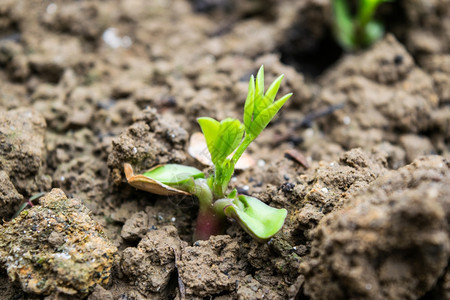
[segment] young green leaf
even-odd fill
[[[244,124],[247,131],[253,119],[253,115],[255,99],[255,83],[253,75],[252,74],[249,82],[248,93],[245,103],[244,108],[244,117],[243,115]]]
[[[390,2],[390,0],[360,0],[359,2],[358,13],[357,18],[363,25],[368,23],[372,18],[374,14],[376,9],[381,3],[386,2]]]
[[[259,241],[263,242],[269,239],[277,233],[283,226],[287,213],[286,209],[277,209],[267,205],[258,199],[250,196],[241,195],[233,201],[233,204],[227,205],[224,209],[225,215],[236,220],[246,232]]]
[[[362,47],[369,46],[383,36],[384,30],[383,26],[373,20],[374,15],[377,8],[382,2],[389,2],[392,0],[359,0],[357,10],[355,16],[352,16],[350,8],[348,4],[349,0],[333,0],[332,2],[334,18],[334,33],[339,44],[347,51],[356,50]]]
[[[228,118],[220,122],[220,127],[218,137],[216,142],[216,146],[219,150],[220,155],[219,160],[221,162],[229,155],[233,152],[240,143],[242,139],[244,132],[244,127],[239,120]]]
[[[257,74],[256,81],[255,96],[254,103],[253,120],[267,107],[273,102],[267,97],[265,97],[264,92],[264,68],[265,67],[261,66]]]
[[[253,76],[250,78],[248,95],[245,103],[244,114],[244,122],[246,135],[249,135],[250,140],[255,139],[268,124],[286,101],[290,98],[291,94],[286,95],[279,100],[274,102],[275,97],[279,90],[284,75],[280,75],[269,87],[264,95],[264,69],[262,65],[259,70],[255,82]]]
[[[217,166],[223,163],[223,162],[239,145],[242,139],[244,131],[244,127],[239,120],[228,118],[220,122],[220,123],[210,118],[199,118],[198,121],[206,138],[208,149],[210,152],[213,163]]]
[[[219,130],[220,126],[219,122],[212,118],[206,117],[202,117],[197,119],[198,122],[205,137],[208,149],[211,155],[211,158],[214,164],[217,160],[218,153],[215,147],[218,137]]]
[[[267,98],[268,103],[272,104],[277,94],[282,81],[284,77],[284,74],[282,74],[270,85],[265,94],[265,98],[266,96]]]
[[[270,105],[265,109],[257,116],[255,118],[249,128],[248,131],[249,134],[255,137],[259,135],[262,131],[269,123],[281,108],[284,104],[292,95],[292,93],[289,93]]]
[[[353,38],[354,34],[354,29],[353,20],[350,14],[350,10],[347,4],[346,0],[335,0],[331,3],[333,4],[333,8],[335,24],[335,33],[338,41],[344,49],[352,49],[354,46],[354,42]]]

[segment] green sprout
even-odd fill
[[[16,218],[22,211],[29,206],[29,207],[33,207],[34,206],[33,201],[38,199],[45,195],[45,192],[41,192],[31,196],[27,201],[21,204],[16,212],[13,216],[12,219]]]
[[[371,45],[383,36],[384,32],[384,28],[383,24],[377,21],[373,20],[374,15],[377,8],[381,3],[391,1],[389,0],[359,0],[356,15],[352,17],[347,0],[333,0],[332,2],[334,18],[334,30],[336,38],[342,47],[347,51],[354,51]]]
[[[284,75],[279,76],[264,93],[264,69],[262,65],[255,79],[252,74],[249,83],[249,88],[244,109],[243,123],[236,119],[228,118],[220,122],[212,118],[206,117],[198,118],[199,124],[204,135],[214,168],[213,173],[208,176],[196,168],[174,164],[159,165],[139,175],[134,175],[131,165],[125,163],[124,168],[128,183],[136,188],[160,195],[195,195],[199,200],[199,212],[193,240],[206,240],[212,235],[222,234],[224,232],[227,218],[234,219],[248,233],[259,242],[267,241],[281,229],[287,215],[286,209],[279,209],[271,207],[256,198],[245,195],[239,195],[235,189],[228,193],[228,186],[234,172],[235,166],[241,156],[251,143],[271,121],[287,100],[291,97],[292,93],[286,95],[278,100],[274,101]]]

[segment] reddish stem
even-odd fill
[[[217,216],[213,211],[212,207],[205,209],[200,209],[197,220],[196,227],[194,235],[194,241],[201,240],[207,240],[212,235],[219,235],[224,233],[226,219],[222,216]]]

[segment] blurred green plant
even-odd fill
[[[373,19],[375,12],[379,5],[385,2],[389,2],[392,0],[359,0],[355,16],[352,16],[350,6],[348,2],[350,0],[332,0],[332,5],[334,20],[334,33],[337,40],[344,50],[349,51],[355,51],[370,46],[384,35],[384,27],[382,23]]]
[[[196,228],[194,235],[194,240],[207,239],[212,235],[224,233],[226,217],[233,218],[248,233],[258,241],[266,241],[278,232],[283,226],[287,213],[286,209],[279,209],[271,207],[256,198],[245,195],[239,195],[236,189],[228,193],[227,189],[235,168],[236,163],[253,140],[257,137],[273,118],[292,94],[288,94],[276,101],[274,101],[284,75],[279,76],[264,93],[264,69],[262,65],[255,79],[252,74],[249,83],[249,87],[244,109],[243,123],[236,119],[228,118],[220,122],[212,118],[204,117],[197,119],[204,135],[214,168],[213,174],[206,176],[203,172],[192,167],[174,164],[169,164],[157,166],[139,175],[134,175],[131,165],[123,164],[128,183],[136,188],[160,195],[195,195],[199,200],[199,211]]]
[[[17,216],[29,206],[29,207],[33,207],[35,205],[31,202],[40,198],[46,194],[45,192],[41,192],[31,196],[26,202],[21,204],[16,212],[13,216],[12,219],[16,218]]]

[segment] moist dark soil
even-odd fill
[[[450,110],[450,1],[401,0],[383,4],[376,16],[387,24],[387,35],[371,47],[355,53],[344,53],[333,39],[330,0],[274,0],[66,1],[29,1],[3,0],[0,4],[0,219],[0,299],[411,299],[450,299]],[[294,93],[291,99],[247,151],[256,163],[249,168],[237,171],[230,185],[275,207],[289,210],[283,229],[267,243],[258,243],[231,220],[225,234],[202,241],[191,241],[198,208],[196,197],[164,197],[136,190],[126,183],[122,163],[131,163],[137,173],[163,163],[184,163],[211,173],[211,168],[192,158],[187,151],[191,135],[200,131],[196,117],[241,118],[249,79],[263,63],[267,85],[280,74],[286,74],[278,94]],[[32,201],[18,217],[12,218],[21,205],[41,191],[45,195]]]

